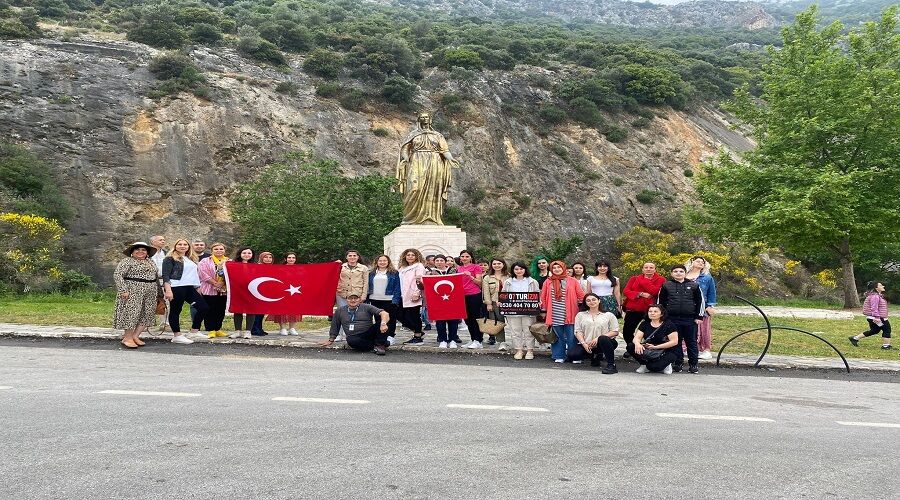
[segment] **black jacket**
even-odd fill
[[[163,261],[161,275],[164,283],[170,283],[172,279],[177,280],[181,279],[184,269],[184,265],[182,261],[178,261],[168,255]]]
[[[699,284],[690,280],[686,280],[680,283],[670,278],[663,285],[659,294],[659,303],[665,307],[669,316],[692,316],[698,319],[703,319],[702,311],[703,299]]]

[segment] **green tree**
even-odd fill
[[[352,178],[342,176],[336,161],[314,157],[311,153],[289,153],[282,162],[268,166],[256,179],[238,186],[231,205],[232,216],[239,226],[243,243],[278,254],[290,251],[296,251],[300,260],[308,262],[330,260],[340,256],[349,248],[356,248],[364,255],[374,255],[382,251],[383,236],[400,224],[402,217],[402,203],[398,194],[391,190],[395,183],[393,178],[380,175],[368,175]]]
[[[126,34],[129,40],[147,44],[154,47],[173,49],[181,47],[187,40],[187,35],[185,31],[175,20],[175,11],[171,7],[164,6],[153,8],[149,8],[144,11],[136,25]]]
[[[222,33],[218,27],[207,23],[198,23],[193,25],[189,36],[192,41],[198,43],[212,45],[217,44],[222,38]]]
[[[697,185],[704,208],[692,218],[713,236],[777,245],[798,256],[828,252],[841,266],[845,308],[859,306],[853,261],[860,252],[881,246],[900,237],[900,211],[895,200],[900,199],[900,67],[900,35],[897,30],[897,7],[885,10],[879,22],[871,22],[846,34],[839,22],[817,30],[817,11],[814,7],[798,15],[795,24],[783,28],[784,47],[779,50],[769,49],[771,60],[763,69],[761,100],[753,99],[745,89],[737,92],[732,108],[736,115],[752,125],[758,148],[736,159],[724,154],[707,166]]]
[[[666,100],[677,96],[682,80],[679,75],[667,69],[659,67],[649,67],[631,63],[624,68],[629,79],[626,84],[626,93],[640,102],[654,104],[663,104]]]
[[[453,67],[459,67],[472,70],[481,69],[484,65],[484,61],[478,53],[472,50],[463,48],[457,49],[450,49],[443,52],[439,66],[447,70]]]
[[[21,146],[0,142],[0,211],[6,211],[50,217],[64,224],[73,216],[72,209],[61,193],[48,164]]]

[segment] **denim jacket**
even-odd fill
[[[172,279],[177,280],[181,279],[184,269],[184,265],[182,261],[176,261],[173,257],[169,256],[163,259],[161,275],[164,283],[170,283]]]
[[[392,303],[396,304],[400,304],[401,300],[401,289],[399,273],[395,272],[387,272],[388,281],[385,294],[392,297]],[[367,289],[370,296],[373,289],[374,283],[374,278],[376,273],[376,269],[370,269],[368,277],[368,287]]]
[[[714,278],[709,274],[705,273],[698,276],[695,280],[698,284],[702,293],[704,301],[703,310],[705,315],[705,308],[709,306],[716,306],[717,300],[716,284]]]

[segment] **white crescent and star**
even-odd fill
[[[454,283],[449,280],[440,280],[435,283],[433,288],[435,293],[442,296],[441,297],[443,300],[448,301],[450,298],[449,294],[445,294],[441,295],[439,290],[440,286],[445,284],[450,286],[450,294],[454,291],[455,287]]]
[[[259,290],[259,286],[270,281],[284,284],[281,280],[270,277],[259,277],[252,280],[248,285],[248,290],[253,296],[259,300],[269,302],[274,302],[282,300],[284,297],[274,298],[263,295]],[[301,287],[299,286],[289,285],[289,288],[284,290],[292,296],[301,292]]]

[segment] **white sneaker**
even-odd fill
[[[468,332],[468,330],[467,325],[463,322],[461,322],[458,327],[458,331],[463,332]]]
[[[647,369],[646,365],[640,365],[638,369],[637,367],[636,373],[644,374],[649,372],[648,367]]]
[[[345,338],[343,334],[339,333],[335,339],[335,343],[341,342],[345,341]]]
[[[481,349],[482,347],[482,343],[477,341],[472,340],[469,344],[465,346],[468,349]]]
[[[438,346],[438,347],[443,349],[448,348],[448,343],[444,341],[442,341]]]
[[[710,351],[706,350],[701,352],[698,354],[699,359],[711,359],[712,355]]]
[[[671,364],[670,364],[666,366],[663,371],[664,374],[670,375],[673,373],[673,369]]]
[[[564,359],[554,359],[554,362],[557,363],[564,363]]]
[[[582,360],[574,360],[573,359],[572,364],[582,364]]]
[[[199,331],[197,332],[191,332],[185,335],[190,339],[204,339],[208,338],[208,332],[203,332]]]
[[[281,336],[288,336],[289,334],[287,330],[287,329],[282,328],[279,333],[280,333]]]
[[[499,347],[498,350],[501,351],[508,351],[509,349],[509,347],[507,343],[505,342],[501,342]]]
[[[289,331],[289,335],[294,336],[299,336],[299,335],[298,331],[294,328],[291,328]]]
[[[454,349],[458,348],[458,346],[456,342],[454,341],[450,341],[448,345],[449,348]]]
[[[195,343],[190,339],[186,336],[182,334],[183,335],[178,335],[173,337],[171,341],[172,343],[183,344],[190,344]]]
[[[233,339],[241,338],[242,334],[241,332],[237,331],[229,335],[228,338]]]
[[[252,334],[248,331],[244,332],[243,333],[243,338],[246,339],[250,339],[252,338]]]
[[[393,336],[388,336],[387,339],[389,346],[390,346],[394,345],[395,341],[395,337]]]

